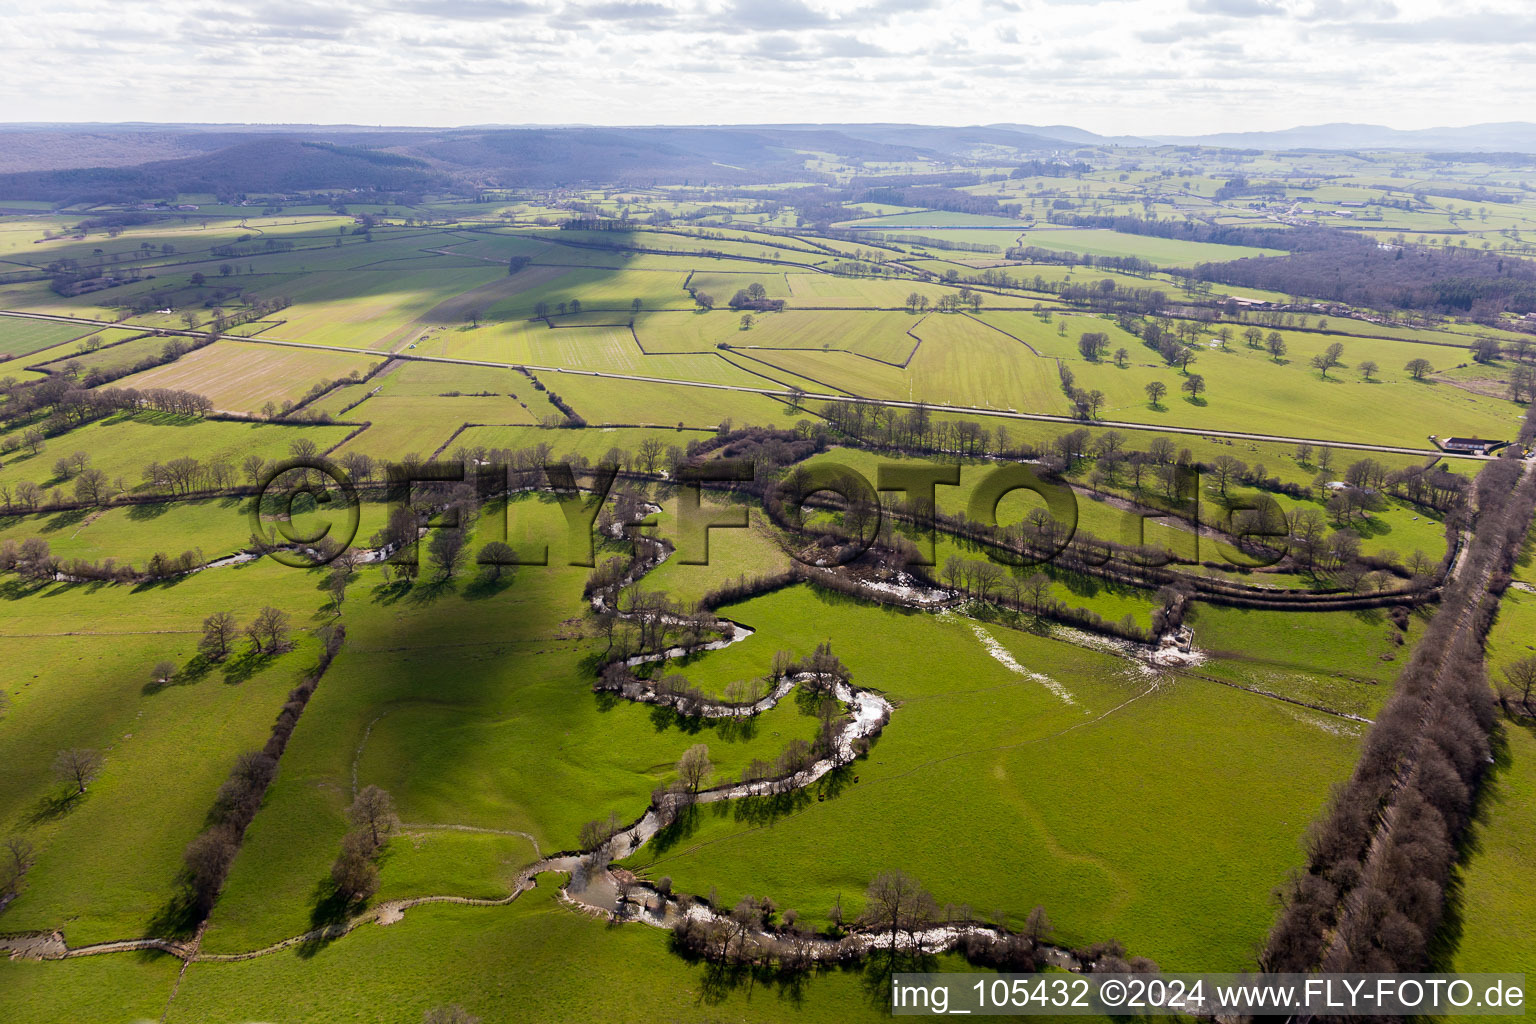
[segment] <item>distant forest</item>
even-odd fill
[[[1261,257],[1198,265],[1186,273],[1198,279],[1229,285],[1312,297],[1376,309],[1409,309],[1490,319],[1503,312],[1536,312],[1536,264],[1520,259],[1460,249],[1411,246],[1380,248],[1374,241],[1337,232],[1344,239],[1326,248],[1292,253],[1282,257]]]
[[[1124,233],[1178,240],[1292,251],[1329,248],[1353,237],[1334,229],[1319,227],[1259,227],[1217,224],[1199,220],[1148,219],[1132,216],[1087,215],[1056,212],[1051,215],[1052,223],[1080,227],[1106,229]]]

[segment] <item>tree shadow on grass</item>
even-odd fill
[[[138,594],[158,590],[167,590],[178,586],[192,577],[195,573],[178,573],[174,575],[158,579],[145,580],[136,584],[132,587],[131,593]]]
[[[249,648],[229,658],[222,666],[225,684],[236,685],[245,681],[264,669],[280,655],[269,651],[258,652],[255,648]]]
[[[0,599],[9,600],[20,600],[35,596],[53,584],[54,581],[46,579],[34,580],[28,580],[17,577],[8,579],[0,583]]]
[[[129,507],[127,515],[130,520],[137,522],[152,520],[158,518],[171,510],[175,503],[168,501],[160,501],[135,504]]]
[[[1362,608],[1354,610],[1352,614],[1360,621],[1371,626],[1379,626],[1385,623],[1388,614],[1385,608],[1378,607]]]
[[[409,603],[421,606],[431,605],[441,598],[456,591],[456,580],[452,578],[435,577],[428,580],[419,582],[408,591],[404,596]]]
[[[311,895],[313,902],[310,918],[310,935],[297,946],[297,955],[302,959],[311,959],[332,942],[344,934],[344,926],[356,909],[362,909],[351,898],[339,891],[331,879],[327,877],[316,883]]]
[[[41,525],[41,533],[55,532],[77,526],[84,522],[94,509],[74,509],[58,512]]]
[[[726,742],[744,742],[755,738],[758,732],[758,723],[757,716],[732,717],[713,720],[715,730],[720,739]]]
[[[408,578],[398,578],[382,582],[378,584],[373,588],[371,593],[374,603],[385,605],[393,605],[408,596],[413,588],[413,581]]]
[[[761,826],[771,824],[782,818],[798,813],[808,808],[813,801],[811,791],[807,788],[799,788],[790,791],[746,797],[731,801],[724,801],[711,805],[717,817],[730,816],[733,820]]]
[[[650,845],[659,853],[670,849],[694,834],[701,823],[702,815],[700,805],[691,804],[678,810],[672,821],[657,831],[650,841]]]
[[[144,685],[141,691],[144,696],[151,696],[173,687],[193,685],[205,678],[212,670],[213,664],[204,654],[198,654],[183,667],[168,679],[163,681],[152,679]]]
[[[508,589],[515,580],[515,572],[504,571],[498,575],[493,576],[484,572],[477,575],[464,589],[463,596],[469,600],[482,600],[494,597]]]
[[[883,1008],[890,1008],[892,979],[895,973],[926,973],[934,971],[937,966],[937,957],[926,952],[884,948],[871,951],[864,965],[861,981],[861,986],[871,1006]]]
[[[190,938],[194,935],[205,916],[204,908],[199,905],[191,890],[190,880],[184,872],[178,883],[178,888],[175,894],[153,914],[145,926],[145,936],[174,939]],[[151,950],[144,953],[154,955],[157,951]]]
[[[859,779],[853,764],[844,764],[832,770],[819,781],[817,788],[817,797],[818,801],[837,798],[846,789],[850,786],[857,783]]]
[[[30,826],[56,820],[71,812],[76,805],[82,801],[84,795],[72,789],[61,793],[57,792],[45,794],[35,802],[24,820]]]
[[[1465,878],[1467,864],[1483,849],[1482,836],[1491,827],[1498,807],[1510,794],[1504,780],[1513,764],[1507,731],[1511,729],[1524,729],[1536,737],[1536,723],[1527,724],[1502,717],[1491,737],[1491,765],[1477,789],[1471,815],[1471,824],[1465,829],[1458,851],[1457,867],[1445,888],[1444,910],[1441,924],[1429,949],[1430,971],[1449,972],[1457,970],[1456,959],[1465,925]]]
[[[681,732],[688,735],[697,735],[704,727],[707,720],[700,716],[682,715],[671,707],[662,705],[652,705],[649,715],[653,728],[656,732],[664,732],[671,728],[676,728]]]

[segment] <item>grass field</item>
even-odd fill
[[[471,447],[483,446],[487,448],[517,450],[541,444],[549,444],[554,457],[582,456],[592,463],[599,463],[609,451],[615,448],[634,454],[645,439],[656,438],[665,445],[686,448],[689,441],[707,439],[715,434],[714,428],[691,428],[680,431],[673,426],[654,428],[604,428],[588,430],[553,429],[531,426],[476,426],[466,430],[455,439],[454,446],[461,444]]]
[[[146,411],[132,416],[115,416],[92,423],[45,442],[36,456],[24,450],[11,456],[0,473],[0,481],[14,483],[23,479],[50,486],[65,483],[56,479],[52,467],[57,459],[80,449],[89,453],[91,465],[106,472],[110,479],[122,478],[129,490],[140,486],[142,470],[152,462],[164,462],[193,452],[203,463],[222,462],[237,465],[251,453],[269,459],[287,455],[290,445],[299,438],[311,439],[322,450],[346,437],[348,428],[332,426],[295,426],[283,424],[196,419]]]
[[[1027,230],[1019,239],[1019,245],[1098,256],[1136,256],[1162,266],[1190,266],[1200,262],[1229,260],[1255,256],[1282,255],[1281,251],[1158,238],[1153,236],[1131,235],[1104,229],[1075,229],[1045,228]]]
[[[65,559],[82,558],[96,563],[108,558],[140,566],[156,552],[177,555],[187,550],[200,550],[208,561],[240,551],[249,541],[248,502],[230,498],[191,502],[167,502],[93,511],[67,511],[0,517],[0,541],[36,536],[48,541],[53,554]]]
[[[553,898],[557,880],[545,875],[538,888],[504,908],[421,907],[387,930],[370,926],[318,951],[286,952],[243,963],[197,965],[190,969],[167,1021],[188,1023],[228,1021],[227,1008],[236,1005],[247,1018],[296,1024],[317,1019],[371,1019],[384,1003],[401,1020],[415,1021],[430,1007],[456,1002],[486,1020],[511,1019],[552,1024],[576,1019],[639,1023],[656,1019],[839,1022],[884,1019],[888,1011],[874,1004],[861,971],[826,970],[797,985],[731,980],[700,964],[692,964],[668,952],[666,933],[638,925],[609,926],[568,908]],[[26,971],[0,965],[0,978]],[[947,957],[939,963],[949,970],[964,968]],[[378,980],[365,988],[354,983],[364,976]]]
[[[590,424],[673,426],[680,423],[688,427],[712,428],[729,419],[736,425],[792,425],[803,414],[787,412],[783,402],[764,396],[711,388],[599,378],[582,374],[556,372],[536,374],[549,390],[557,393]],[[764,379],[749,386],[771,388],[777,385]]]
[[[847,351],[889,363],[904,364],[917,346],[917,339],[907,333],[917,327],[920,318],[905,313],[789,310],[783,313],[760,317],[750,330],[742,331],[735,315],[717,313],[695,318],[701,342],[712,348],[719,342],[746,350],[787,348]],[[640,334],[643,345],[648,334]]]
[[[564,522],[553,503],[526,497],[510,507],[509,536],[516,545],[549,545],[549,567],[520,567],[511,586],[496,590],[426,587],[401,599],[370,573],[347,611],[348,649],[335,663],[285,758],[285,771],[251,830],[207,938],[210,947],[233,952],[307,929],[314,883],[323,875],[346,826],[342,817],[354,764],[360,780],[381,784],[395,793],[406,821],[529,831],[545,851],[572,846],[580,823],[615,810],[625,819],[636,816],[689,742],[708,742],[716,762],[737,773],[750,757],[778,750],[792,736],[810,736],[815,720],[787,703],[746,728],[707,725],[699,732],[680,728],[641,706],[596,700],[581,665],[594,644],[570,616],[587,569],[565,565]],[[417,864],[410,869],[427,891],[437,891],[460,852],[450,847],[422,852],[436,870]]]
[[[1015,312],[982,313],[984,319],[1042,352],[1065,360],[1074,373],[1078,389],[1101,391],[1106,396],[1100,419],[1254,432],[1253,425],[1264,424],[1264,432],[1326,440],[1362,440],[1391,445],[1429,447],[1428,435],[1498,437],[1511,435],[1516,421],[1515,406],[1500,399],[1473,394],[1446,384],[1409,380],[1402,367],[1426,347],[1406,342],[1344,339],[1346,366],[1334,369],[1326,380],[1307,364],[1334,339],[1327,335],[1291,333],[1283,363],[1235,338],[1226,351],[1205,347],[1188,371],[1202,375],[1208,387],[1196,402],[1181,391],[1186,375],[1107,321],[1077,317],[1060,318],[1069,328],[1064,336],[1031,314]],[[1078,335],[1090,329],[1110,334],[1111,350],[1124,346],[1130,355],[1123,369],[1109,359],[1091,364],[1075,352]],[[1166,385],[1169,395],[1153,408],[1144,389],[1154,379]],[[1373,381],[1366,382],[1355,367],[1370,357],[1384,368]]]
[[[506,394],[486,397],[395,397],[381,394],[370,398],[347,414],[351,421],[367,421],[370,425],[335,451],[333,455],[361,452],[377,459],[397,460],[411,452],[426,458],[447,442],[461,426],[468,423],[533,424],[533,416],[520,402]]]
[[[293,652],[274,658],[237,656],[224,666],[200,667],[192,661],[203,617],[211,610],[229,609],[246,622],[261,605],[274,604],[289,612],[298,628],[309,630],[324,599],[304,573],[269,564],[207,571],[174,583],[135,589],[62,584],[26,587],[10,581],[3,595],[8,655],[1,677],[13,704],[0,739],[9,780],[0,801],[0,827],[27,835],[39,851],[24,894],[6,913],[6,930],[64,927],[70,942],[83,943],[153,933],[155,917],[176,894],[182,847],[197,833],[236,754],[261,747],[289,688],[314,659],[315,645],[305,638]],[[71,800],[48,772],[55,752],[64,747],[90,747],[104,753],[105,769],[85,795]],[[170,686],[151,686],[150,667],[166,657],[182,667]],[[97,619],[102,599],[112,599],[118,611],[108,625]]]
[[[122,333],[111,329],[105,329],[93,336],[104,342],[122,340],[120,344],[116,344],[91,352],[79,352],[40,366],[51,372],[63,372],[72,364],[78,366],[83,376],[93,370],[114,375],[146,358],[162,357],[168,339],[153,336],[128,340],[134,334],[124,334],[122,339],[113,336]]]
[[[1518,924],[1536,910],[1536,884],[1529,869],[1536,856],[1536,735],[1528,724],[1505,722],[1502,727],[1503,742],[1479,805],[1469,853],[1459,875],[1456,944],[1447,969],[1462,971],[1532,972],[1536,967],[1536,945],[1529,931]]]
[[[1300,858],[1299,828],[1321,804],[1330,782],[1346,774],[1356,743],[1297,709],[1192,678],[1146,676],[1108,655],[1066,646],[994,626],[988,630],[1025,668],[1060,681],[1074,704],[992,660],[967,622],[863,607],[796,588],[731,607],[725,613],[762,631],[741,645],[704,658],[690,674],[705,679],[731,679],[770,645],[802,650],[828,638],[860,684],[878,687],[898,703],[891,724],[855,776],[812,800],[795,801],[781,818],[746,807],[709,807],[673,839],[642,847],[635,866],[653,878],[666,874],[685,892],[717,885],[727,905],[746,892],[767,893],[819,921],[838,896],[851,910],[871,872],[898,866],[930,885],[940,899],[1023,917],[1036,903],[1045,905],[1064,938],[1113,935],[1164,965],[1240,966],[1270,920],[1268,892]],[[1154,836],[1179,833],[1178,855]],[[1223,854],[1241,832],[1243,856]],[[1151,747],[1136,738],[1156,733],[1160,742]]]
[[[76,485],[56,464],[76,452],[132,492],[151,462],[275,460],[305,439],[330,456],[452,458],[456,449],[547,449],[592,464],[656,440],[666,452],[748,424],[799,432],[763,443],[765,461],[807,437],[873,482],[894,457],[831,434],[817,399],[796,408],[753,389],[784,389],[978,409],[930,416],[985,426],[992,446],[1045,446],[1074,428],[1105,439],[1103,423],[1008,419],[1004,411],[1070,416],[1058,367],[1102,401],[1126,451],[1165,437],[1195,461],[1231,455],[1318,496],[1277,499],[1283,510],[1324,509],[1322,485],[1366,456],[1396,470],[1427,456],[1339,450],[1303,456],[1292,442],[1214,438],[1216,430],[1428,449],[1430,435],[1514,436],[1525,409],[1503,397],[1514,357],[1476,365],[1467,346],[1484,334],[1523,341],[1513,312],[1486,324],[1433,312],[1339,311],[1279,293],[1242,292],[1278,304],[1223,323],[1222,294],[1172,270],[1269,251],[1051,224],[1055,211],[1273,225],[1278,199],[1216,199],[1236,167],[1303,208],[1356,211],[1349,226],[1388,243],[1399,228],[1517,259],[1536,204],[1499,203],[1484,220],[1445,196],[1413,201],[1413,187],[1513,189],[1523,173],[1502,163],[1437,162],[1434,181],[1410,182],[1363,155],[1261,153],[1208,157],[1192,147],[1069,151],[1092,168],[1038,176],[1002,161],[862,160],[808,149],[799,156],[825,183],[579,185],[409,197],[333,210],[334,196],[284,197],[277,215],[203,196],[167,197],[203,209],[113,229],[85,223],[114,207],[0,214],[1,308],[113,321],[109,328],[0,317],[3,430],[0,544],[42,537],[56,558],[142,564],[156,552],[218,558],[250,544],[247,498],[233,495],[94,509],[22,511],[22,481],[67,504]],[[1040,905],[1066,947],[1114,939],[1170,970],[1244,970],[1275,917],[1274,891],[1303,859],[1307,835],[1423,632],[1428,612],[1284,612],[1194,604],[1186,615],[1198,657],[1181,669],[1150,669],[1114,641],[969,600],[938,612],[899,609],[798,584],[719,609],[754,632],[743,641],[662,666],[712,695],[828,641],[853,675],[896,707],[868,754],[798,793],[701,806],[620,863],[728,907],[751,893],[825,927],[834,903],[855,919],[877,872],[900,867],[953,908],[1017,926]],[[203,952],[247,953],[334,920],[330,875],[357,787],[389,790],[405,823],[380,858],[379,900],[431,895],[498,899],[530,863],[577,844],[592,819],[635,820],[692,744],[707,744],[716,783],[817,733],[809,701],[791,698],[750,720],[696,719],[591,691],[607,646],[585,591],[588,547],[547,492],[479,505],[462,572],[405,583],[363,566],[338,610],[346,641],[307,706],[207,923]],[[70,945],[166,933],[187,842],[201,829],[235,755],[262,745],[290,687],[317,662],[317,628],[334,620],[326,576],[262,560],[151,584],[87,585],[0,575],[0,837],[23,834],[38,850],[19,897],[0,912],[0,933],[61,930]],[[240,962],[180,964],[157,954],[122,953],[43,964],[0,959],[0,1020],[419,1021],[427,1007],[456,1001],[488,1021],[856,1021],[885,1016],[878,979],[859,965],[785,976],[712,967],[677,955],[660,930],[607,923],[554,896],[563,879],[548,875],[511,906],[416,906],[398,922]],[[1506,721],[1442,942],[1445,962],[1466,970],[1536,969],[1529,932],[1536,733]],[[112,372],[160,351],[164,336],[83,352],[87,335],[105,343],[252,310],[255,297],[285,300],[226,339],[109,386],[194,390],[236,415],[303,400],[316,384],[358,377],[301,408],[344,425],[120,414],[72,426],[78,405],[26,366]],[[790,558],[757,504],[746,529],[712,529],[707,564],[680,531],[677,488],[624,479],[660,506],[650,520],[679,549],[636,585],[688,607],[724,584],[783,571]],[[1187,399],[1183,374],[1125,329],[1101,294],[1090,312],[1060,290],[1101,284],[1163,291],[1173,325],[1215,315],[1192,339],[1205,393]],[[195,657],[202,618],[227,607],[243,622],[268,603],[293,617],[295,650],[210,667]],[[1071,470],[1081,531],[1129,541],[1131,475],[1085,455]],[[1444,552],[1443,519],[1394,499],[1352,526],[1369,555]],[[1488,641],[1490,674],[1536,648],[1536,530]],[[1149,627],[1155,593],[1048,566],[1050,598]],[[1181,551],[1185,571],[1299,590],[1320,585],[1304,573],[1225,571],[1214,543],[1154,522],[1145,536]],[[1145,274],[1008,259],[965,244],[1140,257],[1166,269]],[[69,298],[45,278],[57,259],[129,268],[131,280]],[[68,746],[102,750],[106,766],[84,795],[68,799],[50,764]],[[502,526],[527,563],[492,581],[473,560]],[[982,289],[979,314],[905,312],[912,291],[933,302],[966,284]],[[959,515],[997,461],[969,458],[938,508]],[[959,169],[973,181],[935,188],[1009,216],[908,207]],[[787,306],[743,326],[730,297],[755,283]],[[1247,346],[1242,331],[1272,321],[1288,347],[1281,359]],[[561,220],[629,216],[617,231],[559,230]],[[367,500],[356,540],[368,544],[390,510]],[[936,559],[986,557],[978,547],[940,535]],[[1086,360],[1077,341],[1088,330],[1109,336],[1109,357]],[[1040,503],[1016,491],[997,510],[1006,524]],[[1309,361],[1337,341],[1344,361],[1324,376]],[[1414,210],[1338,206],[1362,198],[1412,201]],[[1207,522],[1220,520],[1220,498],[1209,479],[1200,500]],[[596,541],[597,562],[628,553],[618,540]],[[168,686],[150,681],[162,657],[179,666]],[[1421,356],[1436,372],[1413,382],[1404,364]],[[927,236],[932,243],[882,242],[878,234]],[[1477,462],[1443,460],[1469,479]]]
[[[0,321],[0,358],[14,358],[62,344],[91,333],[93,327],[11,317],[2,317]]]
[[[23,357],[11,361],[6,367],[5,375],[23,378],[36,375],[22,370],[22,366],[35,366],[57,363],[61,365],[71,359],[78,359],[85,365],[87,339],[99,340],[104,346],[134,338],[144,331],[107,327],[92,331],[84,327],[84,333],[77,333],[70,339],[45,348],[32,350]],[[12,321],[5,318],[0,323],[37,323],[37,321]],[[106,348],[96,356],[106,356],[115,350]]]

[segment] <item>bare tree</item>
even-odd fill
[[[232,612],[222,611],[210,614],[203,620],[203,632],[199,647],[200,651],[211,661],[221,661],[228,656],[239,632],[239,626]]]
[[[1247,468],[1244,463],[1232,456],[1224,454],[1215,459],[1211,466],[1211,470],[1216,479],[1219,491],[1224,497],[1227,493],[1229,484],[1235,478],[1239,477]]]
[[[927,892],[910,876],[898,869],[880,873],[868,887],[866,909],[861,919],[867,926],[889,933],[889,949],[894,952],[900,931],[916,932],[931,921],[936,904],[932,896]]]
[[[91,467],[83,470],[76,479],[74,490],[77,501],[92,505],[102,505],[112,496],[112,489],[105,471]]]
[[[637,458],[644,473],[651,474],[655,472],[660,458],[664,451],[666,445],[657,437],[646,437],[640,444],[637,450]]]
[[[357,830],[367,836],[372,849],[381,848],[392,832],[398,828],[400,823],[391,796],[386,790],[374,785],[368,785],[358,792],[347,812],[348,822]]]
[[[445,579],[452,579],[462,566],[466,555],[465,548],[466,536],[461,529],[445,528],[434,531],[428,546],[429,558],[436,567],[440,576]]]
[[[1515,661],[1503,668],[1507,682],[1505,703],[1517,705],[1521,713],[1527,715],[1536,715],[1536,655]]]
[[[163,685],[169,682],[175,676],[177,668],[174,662],[167,659],[162,659],[155,664],[151,671],[151,682]]]
[[[287,614],[271,606],[266,606],[261,609],[246,630],[254,645],[257,653],[278,653],[288,647],[289,629],[289,618]]]
[[[691,801],[695,797],[712,770],[707,744],[697,744],[688,748],[679,760],[677,767],[680,781]]]
[[[1433,371],[1433,366],[1428,360],[1421,357],[1410,361],[1404,366],[1412,379],[1418,381],[1422,380]]]
[[[1166,395],[1168,391],[1167,385],[1163,382],[1154,380],[1150,382],[1145,386],[1145,390],[1151,405],[1156,407]]]
[[[353,844],[344,842],[342,852],[333,864],[331,874],[336,890],[350,901],[365,901],[377,892],[379,884],[378,868]]]
[[[500,541],[493,541],[483,545],[477,557],[477,561],[482,567],[483,574],[492,579],[499,579],[503,573],[516,565],[517,555],[512,546]],[[610,648],[611,646],[611,630],[610,632]]]
[[[611,839],[620,831],[622,824],[617,811],[611,811],[607,819],[595,819],[584,823],[579,832],[578,842],[581,850],[596,851]]]
[[[84,794],[89,784],[97,778],[104,764],[104,758],[98,751],[88,748],[71,748],[58,751],[53,764],[53,775],[60,781],[65,782],[75,787],[77,794]]]
[[[355,575],[347,566],[339,563],[334,563],[326,581],[326,589],[331,597],[335,614],[340,615],[347,587]]]
[[[1322,378],[1326,379],[1329,369],[1340,364],[1343,351],[1342,343],[1334,342],[1327,347],[1324,352],[1313,357],[1310,362],[1313,367],[1320,370]]]
[[[14,895],[19,892],[22,880],[34,861],[34,846],[29,840],[21,836],[11,836],[6,841],[0,854],[0,895]]]
[[[1034,613],[1037,618],[1042,614],[1043,606],[1052,585],[1052,579],[1043,572],[1035,572],[1024,583],[1024,592],[1030,603]]]

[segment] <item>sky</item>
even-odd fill
[[[399,125],[532,124],[671,124],[869,122],[1069,124],[1107,134],[1192,134],[1350,121],[1411,128],[1531,119],[1536,70],[1536,6],[1525,0],[1058,0],[387,0],[365,4],[348,0],[49,0],[48,4],[0,0],[0,30],[7,59],[0,63],[0,119],[7,121],[118,121]]]

